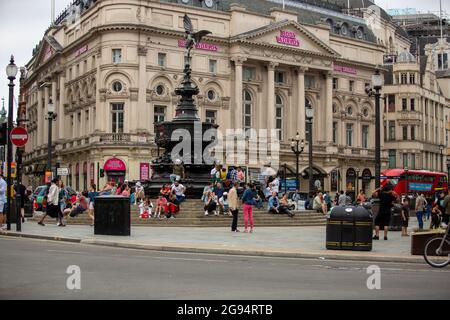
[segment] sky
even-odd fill
[[[9,62],[11,53],[15,56],[16,65],[23,66],[30,60],[33,49],[43,37],[43,34],[50,24],[51,16],[51,0],[0,0],[0,39],[2,46],[0,50],[0,98],[5,97],[5,108],[8,109],[8,84],[9,80],[6,78],[5,67]],[[439,12],[439,0],[376,0],[375,2],[384,9],[403,8],[415,8],[422,12],[435,11]],[[69,0],[56,0],[56,17],[71,1]],[[450,0],[442,0],[443,10],[450,14]],[[15,95],[18,96],[18,88],[16,85],[15,90]],[[15,108],[18,106],[15,101]]]

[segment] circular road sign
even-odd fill
[[[21,127],[17,127],[12,130],[10,135],[10,139],[13,144],[18,147],[22,147],[25,146],[28,141],[29,135],[28,137],[28,133],[26,129]]]

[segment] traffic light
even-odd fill
[[[7,123],[2,123],[0,126],[0,145],[6,145],[7,143]]]
[[[100,169],[100,177],[103,178],[105,177],[104,169]]]

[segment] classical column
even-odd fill
[[[48,120],[46,120],[46,118],[48,115],[48,106],[50,97],[49,96],[49,89],[47,85],[44,88],[44,104],[43,108],[44,118],[44,127],[43,125],[44,130],[42,132],[43,136],[42,138],[43,144],[47,145],[48,135]]]
[[[138,46],[139,70],[139,82],[138,86],[139,90],[138,95],[138,113],[139,115],[137,121],[137,131],[142,132],[146,132],[150,131],[152,134],[154,131],[154,126],[146,123],[150,112],[152,120],[154,118],[153,114],[154,112],[153,108],[149,108],[146,101],[147,77],[146,64],[146,60],[148,49],[143,46]]]
[[[42,89],[38,89],[38,95],[37,93],[38,98],[37,111],[37,124],[36,139],[37,141],[36,146],[39,147],[43,144],[43,132],[45,117],[43,110],[43,93]]]
[[[234,57],[230,60],[234,61],[235,67],[235,110],[234,129],[241,129],[244,127],[243,120],[243,103],[242,99],[243,95],[243,64],[247,59],[244,57]]]
[[[325,104],[325,131],[326,135],[324,139],[327,145],[331,145],[333,140],[333,133],[332,129],[333,121],[333,114],[332,105],[333,91],[332,76],[330,71],[326,75],[326,86],[325,91],[326,89]]]
[[[301,141],[306,139],[306,130],[305,126],[306,122],[305,101],[306,100],[305,89],[305,72],[309,69],[300,66],[297,70],[297,92],[298,90],[297,96],[298,100],[297,101],[297,131],[299,132]]]
[[[275,69],[278,65],[278,63],[272,62],[270,62],[268,66],[268,79],[267,102],[267,115],[268,119],[267,124],[267,129],[271,130],[276,128],[276,119],[275,96]]]
[[[63,73],[61,73],[59,79],[59,85],[60,91],[59,95],[58,116],[57,120],[58,122],[58,133],[57,135],[58,139],[64,139],[65,137],[64,133],[65,119],[64,109],[65,99],[65,78]]]

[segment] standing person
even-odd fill
[[[244,222],[245,228],[244,232],[246,233],[248,232],[253,233],[254,228],[253,213],[253,207],[256,203],[256,186],[250,183],[244,193],[242,197],[244,216]],[[248,227],[250,223],[250,231],[248,231]]]
[[[365,196],[364,190],[361,189],[358,195],[357,199],[357,203],[362,206],[366,201],[366,194]]]
[[[238,223],[238,198],[237,191],[238,183],[234,182],[232,187],[229,192],[228,196],[229,206],[230,212],[233,218],[231,227],[231,231],[234,232],[241,232],[237,229]]]
[[[391,210],[393,206],[393,202],[397,200],[397,198],[394,193],[392,185],[388,183],[382,190],[378,189],[374,191],[373,197],[379,197],[380,201],[380,207],[379,212],[375,220],[375,236],[372,238],[375,240],[379,240],[379,236],[380,228],[384,228],[384,240],[388,240],[387,236],[391,215]],[[374,195],[377,194],[377,196]]]
[[[416,202],[415,209],[418,223],[419,225],[419,229],[423,229],[423,216],[425,207],[427,203],[423,194],[421,194],[417,197]]]
[[[6,229],[6,225],[3,224],[6,223],[5,218],[6,217],[4,207],[5,209],[6,200],[6,196],[7,184],[3,177],[3,174],[0,174],[0,225],[1,229]]]
[[[20,206],[21,218],[23,224],[25,221],[25,212],[24,208],[25,202],[25,197],[27,197],[26,191],[26,187],[21,183],[18,185],[14,185],[14,188],[15,194],[19,193],[20,195],[21,203],[20,201]]]
[[[427,220],[430,220],[431,215],[432,207],[433,202],[431,198],[427,197],[429,198],[426,198],[426,201],[427,203],[425,207],[425,215]]]
[[[232,181],[232,187],[234,184],[237,180],[237,171],[234,166],[230,166],[228,171],[227,178],[227,179]]]
[[[44,221],[47,216],[48,215],[53,218],[57,218],[58,220],[58,224],[56,225],[63,227],[65,226],[62,221],[62,214],[60,213],[59,202],[59,180],[60,179],[56,178],[52,180],[48,193],[47,198],[47,207],[46,212],[43,217],[39,220],[38,224],[42,226],[45,226]]]
[[[440,216],[442,215],[442,211],[441,211],[439,206],[437,202],[435,202],[432,209],[431,216],[430,230],[433,229],[438,229],[440,224]]]
[[[277,193],[278,195],[279,191],[280,183],[278,177],[275,177],[273,181],[272,182],[272,191]]]
[[[332,206],[332,202],[331,197],[329,192],[325,192],[324,197],[324,203],[326,207],[326,212],[325,212],[326,214],[330,210]]]
[[[343,190],[341,190],[340,193],[338,200],[338,206],[346,206],[347,200],[347,198]]]
[[[402,227],[402,231],[401,236],[408,236],[407,229],[408,229],[409,219],[409,215],[410,211],[409,206],[409,202],[408,198],[403,199],[403,203],[401,211]]]
[[[323,199],[322,194],[320,191],[315,197],[313,201],[313,210],[316,210],[318,212],[323,212]]]
[[[445,194],[443,205],[444,209],[442,213],[442,220],[441,227],[446,229],[449,223],[450,213],[450,196],[447,190],[446,196]]]
[[[62,181],[61,181],[60,185],[59,200],[60,213],[62,214],[66,208],[66,200],[68,196],[68,193]]]
[[[90,191],[89,189],[88,196],[89,202],[88,215],[92,221],[91,226],[94,226],[94,205],[95,197],[98,197],[100,193],[96,192],[96,186],[95,184],[91,184]]]

